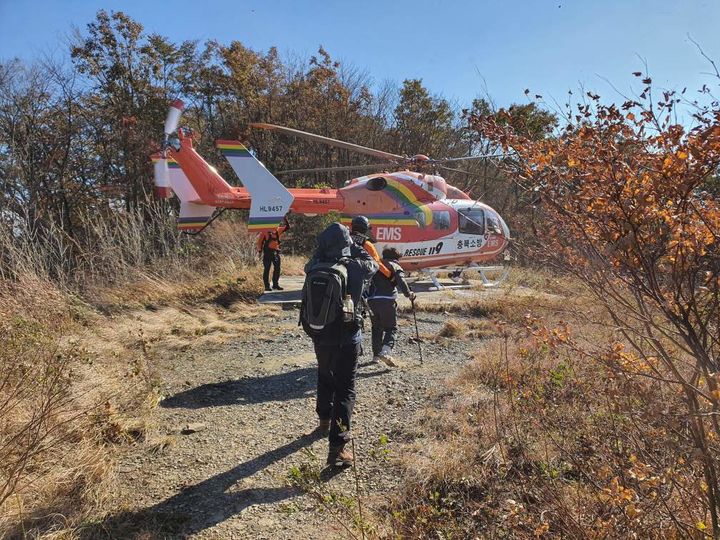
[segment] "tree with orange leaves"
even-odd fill
[[[720,207],[717,188],[720,163],[720,106],[707,85],[699,92],[710,97],[708,105],[686,102],[683,92],[665,91],[657,100],[650,77],[636,72],[644,87],[638,101],[630,98],[620,105],[603,103],[598,95],[588,92],[585,101],[566,111],[566,126],[552,138],[530,138],[509,127],[499,116],[474,115],[470,121],[479,134],[502,147],[508,155],[502,166],[522,184],[540,195],[544,224],[542,241],[547,257],[581,279],[607,309],[624,342],[606,344],[606,361],[627,359],[626,345],[633,349],[633,368],[626,361],[619,369],[633,369],[634,374],[651,378],[683,404],[673,436],[686,438],[687,462],[702,472],[692,497],[705,501],[703,513],[689,528],[704,530],[706,515],[711,519],[713,537],[720,538],[720,487],[718,476],[720,449],[720,269]],[[687,105],[693,126],[689,127],[677,121],[677,108]]]

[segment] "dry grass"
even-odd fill
[[[511,269],[506,280],[503,284],[503,289],[513,291],[527,289],[545,294],[556,295],[571,296],[576,290],[577,284],[566,276],[555,275],[550,272],[537,268],[513,266]]]
[[[155,438],[148,418],[161,397],[154,366],[166,355],[193,347],[213,347],[246,334],[253,318],[272,309],[253,303],[261,288],[261,269],[254,257],[254,243],[241,224],[221,221],[200,238],[178,236],[170,219],[146,221],[140,214],[118,214],[107,219],[87,218],[84,245],[68,238],[50,224],[44,235],[24,235],[21,230],[0,229],[0,329],[4,341],[0,353],[0,536],[72,537],[72,529],[102,508],[107,496],[113,492],[113,462],[128,444],[142,442],[161,452],[173,443],[171,439]],[[288,270],[297,271],[300,258],[286,258]]]
[[[483,319],[462,321],[455,319],[448,319],[438,333],[438,338],[464,337],[474,339],[487,339],[497,334],[498,328],[496,323],[488,319]]]
[[[87,413],[94,410],[81,404],[83,396],[73,390],[77,380],[75,368],[88,359],[84,350],[76,345],[61,345],[58,337],[72,329],[72,311],[61,293],[48,284],[25,279],[21,284],[3,283],[0,295],[1,315],[0,332],[3,336],[3,345],[0,349],[0,517],[0,530],[14,535],[34,530],[53,530],[64,525],[64,517],[74,514],[77,508],[89,508],[99,504],[107,490],[110,462],[100,443],[100,437]]]
[[[149,417],[161,398],[154,366],[175,351],[194,348],[213,349],[232,339],[246,339],[255,318],[275,308],[240,301],[253,293],[237,283],[220,279],[167,298],[157,297],[158,306],[131,311],[127,305],[109,315],[94,311],[88,303],[79,303],[48,285],[27,284],[15,294],[0,297],[3,319],[3,347],[0,351],[0,387],[0,404],[11,392],[14,397],[5,408],[0,407],[0,490],[5,483],[4,500],[0,500],[0,534],[52,537],[55,533],[68,535],[76,525],[102,509],[108,496],[113,493],[113,464],[126,445],[142,442],[160,453],[174,442],[169,439],[157,438]],[[32,298],[43,298],[44,310],[38,310]]]
[[[417,301],[415,307],[418,312],[441,313],[447,315],[455,315],[478,320],[493,320],[498,319],[508,322],[521,323],[529,310],[543,310],[561,313],[566,310],[567,304],[566,298],[560,295],[525,287],[516,287],[481,293],[483,297],[472,296],[468,298],[456,297],[451,302],[447,301],[441,296]],[[398,311],[407,313],[411,311],[411,306],[400,306]]]
[[[582,353],[577,344],[606,344],[618,338],[596,305],[580,290],[553,302],[511,301],[508,297],[496,296],[497,305],[484,304],[482,311],[494,313],[495,322],[469,320],[467,336],[476,324],[485,338],[478,343],[474,361],[438,392],[438,399],[422,413],[423,421],[415,426],[415,442],[404,456],[406,488],[392,503],[393,529],[402,538],[470,538],[475,537],[556,538],[702,537],[701,528],[708,526],[701,498],[702,475],[691,462],[693,449],[685,446],[674,434],[683,429],[676,395],[662,392],[651,379],[615,369]],[[504,316],[510,305],[523,308],[521,318]],[[452,319],[447,325],[456,331]]]
[[[304,267],[309,257],[304,256],[283,254],[282,259],[282,274],[292,276],[304,276]]]
[[[445,323],[438,333],[438,336],[447,338],[452,337],[458,337],[462,336],[467,332],[467,328],[465,324],[457,320],[451,319],[445,322]]]

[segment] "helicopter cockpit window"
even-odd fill
[[[379,191],[384,189],[387,185],[387,180],[382,177],[376,177],[368,180],[367,185],[367,189],[371,191]]]
[[[485,231],[485,221],[484,210],[477,208],[470,208],[458,210],[459,232],[467,234],[479,235],[483,235]]]
[[[449,211],[433,211],[433,223],[434,229],[439,230],[446,230],[450,228],[450,215]]]

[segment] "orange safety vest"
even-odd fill
[[[287,230],[287,226],[281,225],[274,231],[267,231],[258,235],[257,244],[257,251],[260,252],[264,250],[279,250],[281,241],[280,240],[282,234]]]

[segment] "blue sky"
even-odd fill
[[[568,89],[576,90],[582,85],[610,99],[621,99],[603,78],[625,93],[640,87],[631,72],[643,69],[643,57],[656,84],[664,88],[698,88],[712,80],[705,73],[712,69],[688,39],[688,33],[701,44],[707,54],[720,63],[720,0],[513,0],[403,1],[207,0],[144,1],[44,0],[0,0],[0,60],[18,57],[29,60],[46,53],[64,54],[64,42],[74,25],[83,30],[98,9],[122,10],[143,24],[147,31],[162,33],[175,41],[217,39],[225,43],[236,39],[253,48],[263,50],[275,44],[282,54],[310,55],[322,44],[334,57],[368,71],[376,82],[420,77],[432,91],[466,104],[485,89],[499,105],[525,101],[524,88],[563,103]]]

